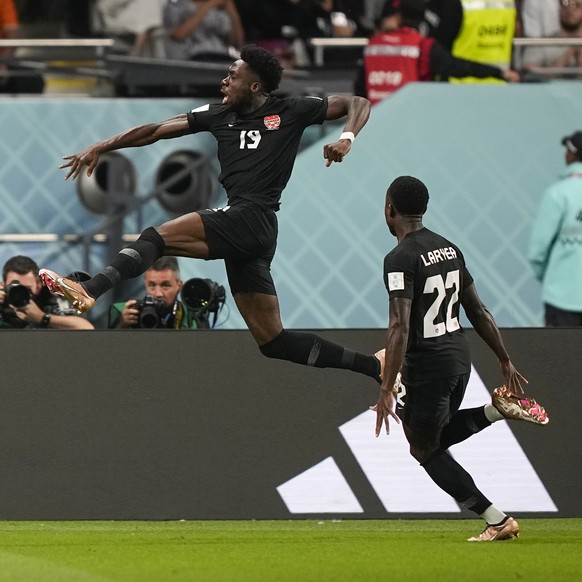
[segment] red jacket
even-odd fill
[[[430,55],[432,46],[435,42],[433,38],[426,38],[415,29],[404,27],[393,32],[377,34],[371,38],[368,44],[364,49],[364,64],[368,99],[374,104],[410,82],[434,80],[430,64]]]
[[[452,77],[461,77],[472,76],[480,78],[492,77],[504,80],[504,73],[500,68],[477,62],[453,57],[450,52],[432,38],[425,38],[415,29],[403,27],[393,32],[378,34],[370,39],[369,43],[364,49],[363,63],[358,72],[354,87],[355,94],[367,97],[374,104],[383,99],[408,83],[416,81],[433,81],[438,76],[442,81]]]

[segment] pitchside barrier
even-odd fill
[[[378,387],[373,380],[347,371],[314,369],[262,357],[247,330],[177,332],[160,330],[63,332],[45,330],[2,332],[2,416],[0,432],[0,520],[118,520],[348,518],[459,517],[471,516],[432,483],[409,454],[400,428],[393,424],[390,436],[373,437],[375,415],[367,409],[377,399]],[[499,422],[450,451],[471,473],[480,487],[499,507],[519,517],[582,517],[580,460],[577,451],[580,438],[582,329],[506,329],[503,334],[515,364],[529,380],[528,392],[546,406],[552,420],[545,428],[522,422]],[[465,406],[482,405],[502,380],[496,360],[471,329],[468,333],[475,364]],[[369,354],[383,343],[384,330],[324,330],[320,335]]]

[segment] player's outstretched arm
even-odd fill
[[[527,384],[527,381],[515,368],[511,361],[508,353],[505,347],[500,331],[497,326],[492,315],[479,298],[475,285],[471,284],[470,286],[463,290],[461,302],[467,317],[477,333],[483,339],[496,355],[500,363],[502,373],[505,379],[507,387],[515,394],[523,394],[522,382]]]
[[[86,166],[87,177],[92,175],[102,153],[130,147],[139,147],[151,144],[161,139],[168,139],[185,135],[191,133],[186,114],[181,114],[161,122],[142,125],[135,127],[95,143],[81,152],[63,157],[66,162],[61,165],[60,169],[70,168],[64,179],[76,179]]]
[[[326,120],[336,120],[347,116],[346,122],[342,133],[338,141],[324,146],[324,157],[327,161],[326,166],[329,167],[332,162],[341,162],[350,150],[353,141],[368,120],[371,109],[371,103],[366,98],[355,96],[341,96],[333,95],[328,97],[328,106],[326,116]]]
[[[396,379],[404,361],[408,340],[412,300],[395,296],[389,303],[389,325],[386,338],[385,362],[379,398],[377,404],[370,409],[376,412],[376,420],[375,435],[379,437],[383,424],[388,435],[389,433],[389,420],[391,416],[399,424],[399,419],[395,412],[395,400],[394,387]]]

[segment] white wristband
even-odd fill
[[[355,139],[355,136],[353,132],[351,132],[347,131],[349,132],[344,132],[340,135],[339,140],[346,139],[350,140],[353,143]]]

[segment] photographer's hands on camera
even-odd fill
[[[174,328],[177,301],[170,307],[161,299],[147,295],[141,300],[128,300],[124,305],[120,313],[119,321],[115,327],[119,329],[136,328],[143,328],[147,329],[160,328],[170,329]],[[181,318],[177,323],[181,323]]]
[[[124,306],[121,312],[121,316],[119,324],[119,328],[130,328],[138,326],[139,320],[140,311],[137,307],[138,300],[131,299],[127,301]]]
[[[30,300],[25,304],[17,307],[8,303],[8,307],[12,309],[17,318],[26,323],[36,326],[41,326],[44,320],[46,320],[44,312],[34,301]],[[6,291],[4,283],[0,281],[0,305],[4,305],[6,301]]]

